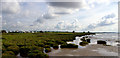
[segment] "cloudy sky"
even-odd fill
[[[114,32],[118,31],[118,1],[116,0],[82,0],[76,0],[76,2],[71,1],[65,2],[51,2],[47,0],[44,0],[47,2],[17,2],[19,1],[11,2],[2,2],[2,15],[0,15],[0,18],[2,18],[2,29],[13,31],[11,30],[25,30],[23,31],[32,30],[36,30],[57,31],[74,31],[72,30],[79,31],[102,31],[107,32],[109,31]]]

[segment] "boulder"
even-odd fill
[[[63,44],[62,43],[61,48],[78,48],[78,45],[72,44]]]
[[[99,40],[98,39],[97,44],[106,44],[106,41]]]
[[[90,43],[90,39],[86,39],[86,42]]]
[[[85,37],[84,37],[79,40],[83,41],[86,41]]]
[[[85,46],[88,45],[88,42],[84,41],[79,43],[81,46]]]

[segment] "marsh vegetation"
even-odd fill
[[[25,57],[34,58],[32,57],[37,57],[48,58],[48,55],[43,52],[43,51],[45,47],[45,52],[51,52],[50,46],[51,47],[55,48],[53,49],[58,49],[58,45],[61,45],[61,48],[78,48],[78,46],[74,44],[68,44],[65,42],[70,41],[71,41],[75,39],[76,36],[81,36],[93,34],[95,33],[79,33],[73,32],[75,33],[71,32],[38,32],[36,33],[3,33],[2,36],[3,39],[2,40],[3,44],[2,42],[2,56],[3,58],[6,57],[10,56],[12,57],[16,57],[19,52],[20,54],[20,56]],[[85,44],[83,43],[87,44],[84,42],[80,44]]]

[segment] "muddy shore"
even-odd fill
[[[88,45],[84,48],[80,48],[74,49],[70,48],[66,48],[54,50],[54,48],[50,53],[46,53],[50,56],[118,56],[118,47],[116,46],[106,46],[98,44],[91,44],[93,45]]]

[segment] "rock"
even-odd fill
[[[85,37],[84,37],[79,40],[83,41],[86,41]]]
[[[88,42],[83,41],[83,42],[78,43],[82,46],[84,46],[88,45]]]
[[[86,39],[86,42],[90,43],[90,39]]]
[[[106,44],[106,41],[99,40],[98,39],[97,44]]]
[[[63,44],[62,43],[61,48],[78,48],[78,45],[72,44]]]
[[[120,41],[118,39],[116,42],[120,43]]]
[[[118,44],[116,45],[120,47],[120,44]]]

